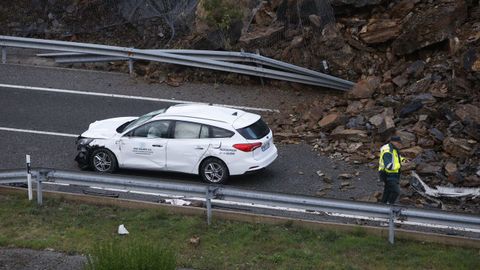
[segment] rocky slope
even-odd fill
[[[272,56],[316,69],[321,69],[321,61],[326,59],[332,74],[358,81],[352,91],[343,95],[333,95],[326,100],[315,100],[310,104],[293,108],[273,122],[278,135],[288,141],[296,138],[309,140],[318,151],[328,153],[337,158],[361,163],[377,161],[379,147],[393,134],[400,136],[404,142],[403,154],[410,159],[407,170],[415,169],[431,185],[449,185],[467,187],[480,187],[480,149],[477,144],[480,139],[480,27],[480,8],[477,1],[450,0],[436,1],[404,0],[400,1],[338,1],[336,23],[325,25],[319,35],[309,36],[317,26],[312,16],[307,16],[311,22]],[[374,5],[368,8],[358,9],[348,2]],[[275,6],[270,6],[269,14],[274,14]]]

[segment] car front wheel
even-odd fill
[[[200,169],[200,174],[203,180],[208,183],[220,184],[226,182],[229,176],[229,172],[227,167],[224,162],[216,158],[208,158],[202,162]]]
[[[114,154],[110,151],[106,149],[100,148],[102,149],[97,149],[92,153],[91,158],[91,166],[94,170],[98,172],[109,173],[114,172],[117,168],[117,162]]]

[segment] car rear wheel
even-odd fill
[[[91,156],[91,166],[95,171],[100,172],[109,173],[114,172],[117,168],[117,161],[114,154],[110,151],[106,149],[101,148],[94,151]]]
[[[200,174],[203,180],[208,183],[220,184],[226,182],[229,176],[229,172],[227,167],[224,162],[219,159],[215,158],[206,158],[202,163],[200,169]]]

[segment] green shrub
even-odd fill
[[[233,22],[240,20],[242,17],[242,13],[240,9],[234,4],[234,1],[228,0],[204,0],[203,6],[206,12],[206,16],[205,19],[208,25],[215,27],[223,31],[228,31]]]
[[[172,252],[158,244],[153,244],[147,241],[130,241],[127,239],[118,239],[113,241],[102,243],[94,247],[92,251],[87,257],[88,258],[86,269],[89,270],[98,270],[115,269],[132,270],[136,269],[145,270],[153,269],[164,270],[174,270],[176,267],[176,260],[174,255]]]

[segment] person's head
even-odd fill
[[[398,136],[393,136],[390,138],[390,142],[395,148],[400,149],[402,146],[401,138]]]

